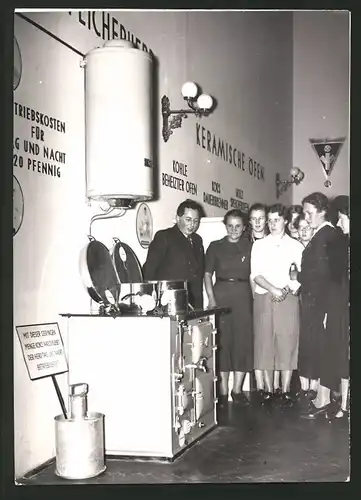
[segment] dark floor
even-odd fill
[[[57,477],[54,472],[54,464],[30,478],[19,480],[18,484],[64,484],[74,483],[87,484],[196,483],[295,482],[345,482],[349,476],[349,432],[348,423],[329,423],[324,417],[314,421],[301,420],[298,407],[283,409],[254,405],[248,408],[239,408],[233,403],[228,403],[228,408],[220,414],[220,425],[186,451],[172,463],[164,463],[124,459],[107,459],[107,470],[95,479],[70,481]]]

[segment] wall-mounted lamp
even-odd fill
[[[194,114],[198,117],[207,116],[210,112],[213,105],[213,101],[212,97],[206,94],[201,94],[197,99],[198,91],[198,86],[193,82],[186,82],[182,87],[182,94],[190,109],[171,110],[169,98],[165,95],[163,96],[161,101],[162,107],[162,114],[163,120],[162,135],[165,142],[167,142],[174,129],[181,127],[182,119],[187,117],[188,114]],[[170,121],[169,117],[175,113],[175,115]]]
[[[305,175],[303,171],[302,171],[297,167],[293,167],[290,172],[290,176],[288,180],[282,180],[280,179],[280,175],[278,172],[276,175],[276,193],[277,199],[284,192],[286,191],[291,184],[295,184],[297,185],[304,179]]]

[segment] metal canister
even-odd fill
[[[187,314],[188,308],[188,291],[185,289],[169,289],[164,292],[162,296],[161,301],[162,306],[166,308],[167,313],[171,316],[182,315]]]
[[[88,384],[75,384],[69,386],[69,397],[70,407],[69,418],[59,415],[55,417],[56,464],[56,474],[66,479],[85,479],[97,476],[106,469],[105,460],[104,433],[104,415],[100,413],[87,411],[87,402]]]

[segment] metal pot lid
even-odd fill
[[[120,290],[120,284],[118,280],[108,248],[102,243],[92,238],[84,250],[84,258],[82,258],[81,266],[85,266],[85,271],[82,272],[82,276],[91,298],[98,301],[96,296],[98,295],[103,303],[112,303],[109,299],[109,293],[113,296],[116,302],[118,301]]]
[[[115,243],[112,254],[112,257],[115,269],[118,276],[119,282],[124,283],[138,283],[143,282],[143,277],[142,268],[140,263],[136,255],[130,246],[116,238],[113,239]]]

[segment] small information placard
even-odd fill
[[[63,342],[59,328],[58,323],[44,323],[46,324],[16,326],[17,333],[19,338],[24,358],[29,374],[31,380],[35,380],[41,378],[67,372],[68,368]]]

